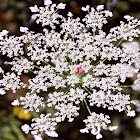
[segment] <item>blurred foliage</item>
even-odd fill
[[[0,134],[0,140],[26,140],[26,139],[23,133],[20,128],[20,127],[22,123],[22,122],[15,117],[12,113],[13,112],[8,112],[8,110],[6,109],[1,109],[0,112],[0,131],[1,129]],[[5,101],[7,102],[6,99]],[[7,107],[8,109],[8,106]]]
[[[30,124],[32,117],[37,117],[40,115],[35,112],[24,114],[24,111],[22,107],[12,107],[11,102],[15,99],[20,97],[21,95],[24,96],[26,90],[22,90],[14,94],[12,92],[8,92],[8,94],[0,97],[0,140],[34,140],[31,134],[26,135],[22,132],[20,128],[22,124],[26,123]],[[67,4],[66,9],[61,13],[65,16],[67,13],[67,11],[71,11],[74,15],[74,17],[84,17],[85,14],[81,11],[81,7],[88,5],[95,7],[100,4],[105,4],[105,9],[112,10],[114,17],[109,19],[109,24],[105,25],[104,29],[107,33],[110,28],[118,25],[121,19],[123,21],[123,16],[128,14],[136,18],[140,19],[140,0],[52,0],[56,3],[62,2]],[[32,30],[36,31],[41,31],[41,27],[37,26],[35,22],[33,24],[29,24],[31,13],[29,7],[34,5],[43,6],[43,0],[0,0],[0,31],[4,29],[9,30],[11,34],[19,35],[19,30],[20,26],[28,26]],[[102,112],[110,115],[113,125],[117,125],[120,127],[116,131],[112,132],[103,131],[102,134],[104,135],[103,140],[140,140],[140,114],[138,111],[135,118],[130,118],[125,115],[125,113],[120,113],[116,111],[110,111],[100,108],[94,107],[90,110],[98,112],[96,113]],[[67,122],[67,120],[63,122],[57,127],[57,131],[60,137],[54,139],[56,140],[93,140],[96,138],[90,134],[81,134],[78,129],[84,128],[84,124],[81,120],[85,119],[88,114],[86,107],[82,106],[79,117],[75,119],[72,123]],[[132,99],[136,99],[140,100],[140,94],[138,91],[134,91],[130,88],[126,88],[122,91],[126,94],[131,94]],[[4,61],[9,59],[5,56],[0,56],[0,64],[6,71],[9,67],[3,64],[3,60]],[[32,76],[30,75],[22,75],[21,77],[24,82],[28,84],[28,79]],[[44,135],[44,140],[55,140],[52,138],[48,137]],[[127,84],[132,84],[134,79],[129,79]],[[49,112],[55,111],[49,108],[46,110]],[[46,112],[43,109],[42,112]]]

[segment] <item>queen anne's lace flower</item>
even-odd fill
[[[84,121],[86,125],[86,128],[80,130],[81,133],[89,133],[89,129],[93,135],[96,135],[96,139],[98,139],[102,138],[102,135],[100,134],[101,128],[103,129],[112,131],[117,129],[117,126],[110,126],[108,127],[107,125],[112,122],[109,120],[110,118],[108,115],[100,114],[99,115],[95,113],[91,113],[91,116],[88,116],[88,118],[82,121]]]
[[[33,111],[36,110],[34,111],[39,112],[38,106],[46,107],[45,106],[43,100],[43,98],[38,96],[35,94],[26,93],[26,96],[24,97],[20,97],[21,102],[20,105],[23,105],[26,110],[25,109],[25,113],[30,112],[28,111]]]
[[[40,118],[36,118],[32,119],[33,123],[32,122],[31,126],[34,131],[31,132],[33,133],[31,134],[36,135],[41,132],[41,133],[44,132],[49,136],[53,137],[57,137],[58,135],[55,131],[55,126],[58,124],[55,122],[55,118],[50,118],[51,114],[50,113],[46,115],[42,114],[41,113]]]
[[[8,73],[10,72],[6,73],[7,74],[3,75],[3,79],[0,80],[0,86],[4,88],[1,88],[1,90],[8,90],[13,89],[11,90],[15,93],[17,89],[22,89],[20,88],[27,86],[22,82],[21,81],[19,76],[15,76],[17,75],[14,73]]]
[[[140,30],[136,27],[140,25],[140,21],[127,15],[124,18],[126,19],[127,23],[121,21],[119,26],[110,29],[109,33],[107,35],[102,29],[103,25],[107,23],[107,18],[112,16],[112,12],[105,10],[103,5],[99,5],[96,9],[92,8],[88,5],[82,8],[82,10],[88,13],[82,20],[79,18],[74,19],[72,12],[68,12],[67,19],[58,13],[60,9],[64,9],[66,5],[62,3],[58,4],[59,5],[53,4],[51,0],[45,0],[44,3],[45,7],[38,7],[36,5],[30,8],[33,13],[37,23],[41,23],[43,28],[43,33],[36,33],[25,27],[21,27],[19,30],[25,34],[18,37],[12,36],[8,36],[8,31],[4,30],[0,33],[0,53],[8,57],[12,58],[12,61],[4,63],[12,65],[11,72],[4,73],[4,69],[0,68],[1,79],[0,80],[0,94],[2,95],[6,94],[6,90],[13,90],[15,93],[17,89],[26,88],[28,91],[25,96],[15,100],[11,104],[23,106],[26,110],[26,112],[31,111],[41,112],[39,107],[53,107],[57,111],[52,114],[49,113],[45,114],[41,114],[39,118],[33,118],[33,122],[30,127],[26,124],[21,127],[25,133],[31,132],[34,136],[35,140],[41,140],[42,133],[46,133],[48,136],[57,137],[58,135],[55,131],[55,126],[66,118],[71,122],[78,116],[81,102],[85,104],[90,115],[84,120],[86,127],[79,132],[86,133],[91,132],[98,139],[102,138],[101,129],[113,131],[118,127],[109,125],[111,122],[109,116],[102,113],[98,114],[90,111],[90,106],[102,107],[111,110],[125,111],[129,117],[135,116],[135,111],[131,109],[131,104],[135,103],[130,100],[130,96],[121,93],[123,87],[128,87],[131,85],[125,85],[126,79],[134,76],[134,74],[140,71],[132,66],[139,62],[140,62],[140,49],[134,41],[131,46],[127,46],[127,44],[122,44],[122,48],[118,45],[124,40],[132,41],[134,37],[138,37]],[[34,76],[28,80],[28,84],[24,84],[20,79],[21,74],[31,72]],[[140,85],[140,77],[138,73],[138,79],[133,83],[136,85]],[[27,50],[25,52],[23,46],[26,46]],[[57,30],[58,25],[60,25],[59,32]],[[50,27],[49,30],[45,27]]]

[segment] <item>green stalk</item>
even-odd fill
[[[66,95],[70,89],[71,87],[72,86],[68,86],[68,88],[64,95]]]
[[[86,87],[83,87],[91,96],[92,94]]]
[[[41,68],[35,65],[33,65],[34,67],[39,69]]]
[[[88,105],[85,99],[83,99],[87,109],[90,115],[92,116],[92,114]]]
[[[35,72],[29,69],[28,70],[33,73]]]
[[[123,85],[113,86],[116,87],[128,87],[139,86],[135,84],[136,85]]]
[[[116,46],[117,47],[120,45],[123,40],[123,37],[118,43]]]

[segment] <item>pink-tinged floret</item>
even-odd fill
[[[78,73],[83,73],[85,71],[80,67],[82,66],[78,67],[76,68],[78,69],[76,69]]]

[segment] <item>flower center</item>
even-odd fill
[[[76,68],[78,69],[76,69],[78,73],[83,73],[85,71],[80,67],[82,66],[78,67]]]

